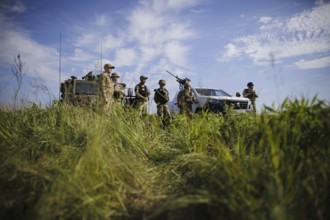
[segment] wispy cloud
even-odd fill
[[[13,12],[22,13],[26,11],[26,7],[24,3],[21,1],[17,1],[12,4],[10,4],[0,3],[0,8],[3,8],[7,10],[8,11]]]
[[[96,15],[95,25],[96,24],[98,26],[103,27],[107,27],[111,25],[111,19],[106,14],[102,14],[100,15]]]
[[[172,41],[174,42],[168,42],[165,46],[165,54],[168,59],[174,64],[178,66],[183,67],[187,64],[187,54],[189,50],[189,47],[185,46],[181,43],[177,41]]]
[[[278,59],[304,56],[305,55],[325,54],[330,52],[330,4],[320,4],[309,10],[285,19],[273,18],[267,16],[261,17],[257,22],[261,24],[259,33],[252,35],[239,37],[233,40],[225,46],[225,53],[217,61],[224,61],[244,56],[251,58],[254,62],[256,64],[265,62],[271,53]]]
[[[124,48],[116,51],[115,58],[114,62],[119,66],[129,66],[136,65],[136,62],[138,57],[136,51],[133,49],[128,48]]]
[[[6,24],[1,23],[1,21],[5,21],[2,19],[0,19],[0,24],[3,27],[1,36],[0,37],[0,47],[2,51],[6,51],[4,53],[0,53],[0,61],[8,64],[13,63],[13,59],[20,53],[22,60],[26,63],[26,68],[30,70],[28,74],[32,75],[42,67],[44,71],[40,76],[45,78],[49,77],[52,78],[52,74],[54,73],[53,66],[55,62],[58,67],[58,53],[56,49],[52,48],[42,45],[31,39],[31,38],[23,29],[14,28],[15,24],[10,24],[10,21],[6,20]],[[45,72],[44,70],[49,70]]]
[[[330,56],[329,56],[321,58],[311,60],[305,61],[307,60],[301,60],[295,63],[298,68],[301,69],[312,69],[323,68],[329,66],[330,66]]]

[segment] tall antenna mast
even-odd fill
[[[61,82],[61,31],[60,34],[60,38],[59,53],[59,99],[60,101],[61,90],[60,92]]]
[[[101,58],[100,56],[101,60],[101,64],[100,66],[101,72],[100,70],[101,74],[103,72],[102,65],[102,58],[103,60],[102,53],[102,37],[100,40],[100,46],[101,54],[100,52]]]

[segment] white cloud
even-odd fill
[[[225,52],[221,57],[216,60],[220,61],[227,60],[231,58],[238,58],[242,56],[248,56],[257,64],[268,62],[269,54],[273,54],[278,59],[297,57],[307,55],[313,55],[330,52],[330,4],[320,4],[319,6],[307,11],[295,15],[289,18],[280,20],[269,17],[261,17],[258,22],[262,24],[260,27],[261,32],[253,35],[239,37],[233,40],[225,46]]]
[[[322,68],[329,67],[330,65],[330,56],[327,57],[325,57],[311,60],[305,61],[307,60],[301,60],[295,63],[298,68],[301,69],[311,69]]]
[[[78,47],[91,47],[96,44],[97,45],[101,45],[97,43],[100,42],[101,39],[95,33],[91,32],[84,32],[84,30],[82,35],[78,36],[75,42],[75,46]]]
[[[143,7],[153,9],[151,10],[159,12],[163,11],[176,10],[180,10],[187,9],[202,3],[202,1],[200,0],[141,0],[140,2]]]
[[[187,65],[187,61],[186,59],[189,49],[188,47],[183,45],[180,42],[176,41],[172,41],[174,42],[170,42],[165,45],[165,54],[168,59],[174,64],[179,66],[183,66]]]
[[[146,45],[141,45],[141,46],[139,49],[141,54],[140,55],[138,60],[136,61],[138,62],[137,65],[136,72],[140,72],[148,63],[149,62],[157,57],[160,53],[160,48],[155,47]]]
[[[133,31],[138,33],[142,31],[158,28],[160,28],[164,25],[165,21],[164,17],[160,14],[157,14],[156,12],[144,9],[145,8],[139,8],[131,13],[128,18],[128,19]]]
[[[106,34],[102,39],[102,46],[104,50],[107,50],[119,48],[123,46],[125,38],[124,36],[122,37],[116,37],[111,34]]]
[[[22,59],[25,64],[28,70],[29,68],[28,75],[33,76],[36,70],[38,72],[42,70],[43,71],[40,76],[45,78],[53,76],[54,72],[54,66],[56,66],[56,72],[58,68],[58,57],[56,49],[51,48],[41,45],[34,41],[30,39],[30,37],[23,32],[18,32],[14,30],[3,30],[3,34],[0,39],[0,48],[7,53],[1,53],[0,56],[2,62],[13,63],[13,58],[20,54]]]
[[[261,23],[266,24],[272,21],[272,18],[267,16],[263,16],[265,17],[260,17],[258,22]]]
[[[188,8],[196,5],[201,3],[201,1],[195,0],[167,0],[169,8],[175,9],[179,9]]]
[[[138,7],[134,9],[131,13],[128,13],[127,20],[129,24],[126,32],[128,36],[128,41],[137,44],[139,49],[137,52],[139,55],[137,59],[138,61],[138,65],[135,71],[139,71],[147,66],[149,62],[155,61],[156,62],[164,56],[168,57],[168,60],[179,65],[186,64],[188,47],[183,45],[182,42],[188,39],[194,38],[196,34],[191,29],[191,27],[188,22],[178,22],[177,13],[181,10],[188,9],[197,3],[197,1],[191,1],[181,0],[177,1],[159,0],[143,0]]]
[[[24,3],[21,1],[16,1],[14,5],[1,4],[0,6],[3,8],[4,8],[9,11],[13,12],[22,13],[26,11],[26,7]]]
[[[133,49],[125,48],[116,51],[115,59],[114,63],[119,66],[130,66],[135,64],[137,59],[137,54]]]
[[[238,51],[236,46],[234,45],[236,44],[230,43],[225,46],[226,51],[222,58],[225,60],[225,59],[229,58],[238,57],[241,53],[242,52]]]
[[[96,25],[101,27],[105,27],[109,26],[111,22],[108,16],[104,14],[100,14],[102,15],[96,15],[95,25],[96,23]]]

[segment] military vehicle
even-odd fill
[[[230,95],[226,92],[221,89],[208,88],[192,87],[191,90],[195,95],[197,102],[192,104],[192,112],[197,113],[203,111],[216,112],[220,112],[224,113],[226,111],[226,107],[231,108],[236,112],[241,112],[252,113],[252,109],[250,100],[246,98],[240,97],[234,97]],[[174,113],[178,113],[179,111],[177,100],[178,92],[172,101],[168,103],[169,108],[172,114]]]
[[[66,80],[62,83],[60,87],[61,97],[61,102],[71,105],[80,106],[91,106],[96,107],[101,100],[100,97],[100,89],[99,76],[95,75],[90,70],[86,75],[79,79],[75,76],[71,76],[71,78]],[[127,94],[124,95],[123,102],[123,106],[130,106],[134,105],[135,98],[133,95],[133,91],[132,87],[127,89]],[[126,83],[120,83],[122,87],[126,90]]]
[[[243,112],[252,113],[252,106],[250,100],[246,98],[240,97],[240,95],[237,91],[236,97],[231,96],[226,92],[221,89],[207,88],[191,87],[191,91],[195,94],[196,99],[196,103],[192,103],[192,112],[196,113],[204,111],[225,113],[226,109],[229,108],[233,109],[236,112]],[[178,113],[179,109],[177,101],[177,97],[179,92],[177,92],[173,100],[168,102],[168,106],[171,113]],[[174,76],[179,84],[179,89],[182,90],[185,84],[190,82],[189,78],[182,79],[172,73],[167,71],[170,75]]]

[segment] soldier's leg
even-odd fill
[[[255,115],[257,113],[256,108],[256,103],[257,102],[253,101],[252,100],[253,112]]]
[[[163,107],[164,106],[160,105],[158,106],[157,107],[157,115],[161,118],[163,118]]]
[[[143,102],[137,101],[135,102],[135,106],[134,106],[137,111],[138,109],[139,115],[142,115]]]
[[[164,116],[163,120],[165,125],[171,124],[170,123],[172,118],[171,115],[170,111],[167,105],[164,105],[163,108],[163,112]]]
[[[146,116],[148,113],[148,103],[146,102],[144,102],[141,107],[141,114],[142,116]]]
[[[163,111],[164,117],[166,117],[171,118],[171,114],[168,106],[166,105],[163,106]]]

